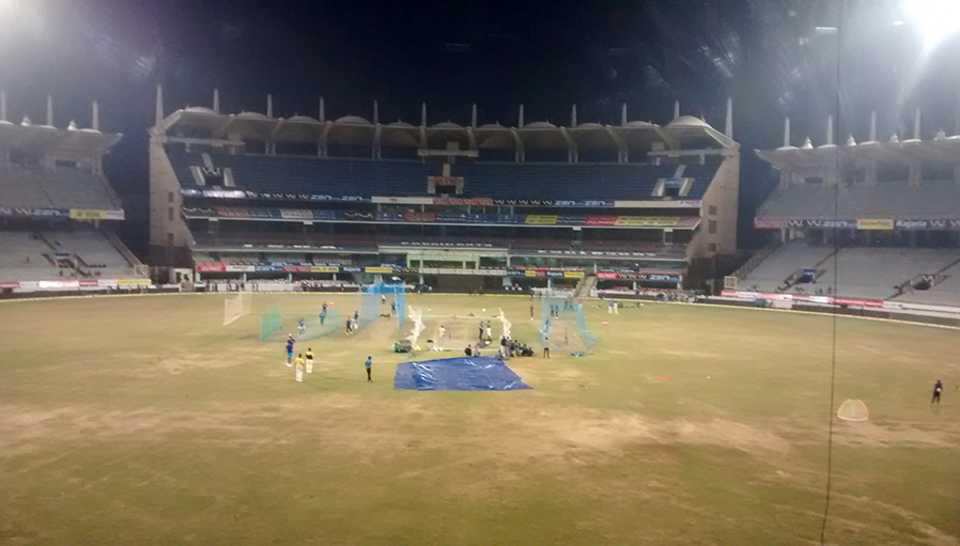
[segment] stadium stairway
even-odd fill
[[[597,284],[597,279],[596,275],[590,274],[582,278],[578,283],[574,293],[574,299],[579,300],[589,296]]]

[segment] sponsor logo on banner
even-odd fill
[[[614,202],[614,207],[619,208],[699,208],[703,204],[701,200],[618,200]]]
[[[428,181],[434,184],[439,185],[451,185],[462,184],[465,178],[461,176],[428,176]]]
[[[214,198],[239,199],[247,198],[246,192],[239,190],[203,190],[201,194],[205,197]]]
[[[365,273],[382,274],[389,274],[394,272],[393,267],[379,266],[369,266],[364,268]]]
[[[615,280],[618,278],[618,274],[615,272],[606,271],[602,271],[597,273],[598,279],[605,280]]]
[[[118,284],[116,279],[98,279],[97,282],[98,286],[102,288],[117,288]]]
[[[79,283],[76,279],[71,281],[37,281],[37,287],[41,289],[64,289],[79,288]]]
[[[310,272],[315,273],[338,273],[340,269],[339,266],[310,266]]]
[[[613,201],[595,200],[572,201],[566,200],[540,200],[518,199],[494,199],[492,203],[496,205],[517,206],[521,207],[528,206],[534,206],[539,207],[543,206],[550,207],[580,207],[607,208],[615,206]]]
[[[141,287],[150,287],[150,279],[137,279],[118,279],[117,281],[118,287],[122,288]]]
[[[545,272],[546,276],[552,278],[564,278],[564,272],[560,271],[554,271],[550,270]]]
[[[526,215],[524,223],[530,225],[557,225],[558,215]]]
[[[63,217],[68,217],[70,212],[66,209],[29,208],[17,207],[0,207],[0,216],[11,217],[36,217],[40,218]]]
[[[295,273],[303,273],[310,272],[311,268],[310,266],[298,265],[286,265],[282,268],[284,272]]]
[[[859,230],[882,230],[889,231],[894,229],[894,219],[857,219],[856,224],[856,228]]]
[[[232,264],[228,264],[224,267],[226,272],[255,272],[258,268],[254,265],[246,265]]]
[[[895,221],[895,225],[896,229],[901,230],[925,230],[929,229],[930,223],[926,220],[899,220],[899,219]]]
[[[538,277],[543,275],[539,272],[535,270],[528,270],[524,271],[524,277],[531,277],[533,278]]]
[[[83,209],[69,209],[69,218],[77,220],[124,220],[124,212],[121,210],[84,209]]]
[[[614,216],[586,216],[584,220],[584,225],[615,225],[617,221],[618,217]]]
[[[80,279],[79,282],[79,286],[82,287],[87,287],[98,286],[98,283],[96,279]]]
[[[585,275],[583,271],[563,271],[563,278],[578,279],[584,278]]]
[[[20,283],[18,282],[0,282],[0,289],[15,289],[20,287]]]
[[[280,209],[280,217],[286,219],[313,219],[314,215],[313,211],[304,209]]]
[[[679,222],[679,218],[675,217],[651,217],[629,216],[617,216],[615,224],[619,226],[633,226],[656,227],[669,227],[676,226]]]
[[[781,218],[755,217],[754,220],[754,227],[757,229],[780,229],[785,226],[785,220]]]
[[[433,198],[433,204],[437,205],[476,206],[492,206],[494,203],[492,198],[464,198],[441,196]]]
[[[373,203],[396,204],[430,205],[434,203],[434,198],[430,197],[402,197],[380,196],[374,196],[370,199]]]
[[[792,218],[787,220],[787,226],[801,228],[806,227],[822,229],[843,229],[856,227],[856,222],[850,220],[840,219],[826,219],[818,218],[812,219]]]
[[[226,272],[226,267],[223,262],[213,261],[201,261],[203,262],[197,262],[195,270],[198,272]]]

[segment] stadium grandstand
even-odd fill
[[[619,124],[579,123],[573,106],[569,126],[525,121],[521,105],[516,127],[478,123],[476,105],[468,125],[445,122],[428,125],[426,104],[422,105],[420,125],[381,122],[374,102],[372,121],[355,115],[327,120],[321,98],[318,117],[275,117],[269,96],[265,113],[221,114],[216,90],[212,108],[189,107],[164,115],[162,88],[158,88],[155,125],[150,132],[151,248],[156,263],[193,267],[199,279],[273,279],[371,282],[379,275],[455,290],[588,284],[634,289],[641,286],[676,287],[696,285],[711,277],[718,262],[735,254],[740,148],[732,138],[731,105],[728,101],[725,133],[716,130],[699,118],[680,115],[677,104],[673,121],[663,126],[643,121],[628,121],[625,104]]]
[[[111,230],[111,225],[126,218],[121,202],[104,175],[102,167],[103,157],[121,138],[120,134],[105,133],[100,130],[98,104],[92,103],[92,124],[90,128],[80,128],[72,120],[64,130],[54,126],[53,99],[47,96],[45,124],[34,124],[26,115],[18,125],[9,121],[5,93],[0,92],[0,290],[7,294],[43,291],[98,291],[139,287],[149,283],[148,270],[127,248]]]
[[[870,306],[901,307],[916,304],[960,306],[960,135],[948,136],[941,129],[926,140],[922,138],[921,113],[915,112],[912,138],[901,140],[896,133],[883,141],[878,140],[876,114],[872,114],[867,139],[858,143],[851,135],[842,146],[833,143],[832,119],[828,119],[826,144],[814,146],[808,137],[800,148],[791,145],[789,119],[785,121],[784,142],[780,148],[756,152],[781,174],[779,185],[757,211],[753,227],[767,231],[771,243],[737,273],[740,289],[816,298],[828,297],[855,298],[848,303]]]

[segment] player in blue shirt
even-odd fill
[[[368,356],[364,364],[368,380],[368,382],[372,382],[372,356]]]
[[[288,335],[286,342],[286,353],[287,355],[285,363],[287,367],[292,367],[293,354],[294,350],[295,340],[292,333]]]

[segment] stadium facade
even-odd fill
[[[55,128],[53,98],[47,97],[44,123],[33,123],[27,115],[18,123],[9,122],[6,95],[0,91],[0,252],[0,289],[5,293],[48,291],[90,291],[138,288],[149,284],[148,270],[113,233],[112,226],[126,219],[122,203],[103,173],[103,158],[123,135],[100,131],[99,103],[92,102],[92,122],[90,128],[80,128],[73,120],[64,128]]]
[[[521,105],[516,126],[480,123],[473,105],[469,123],[428,123],[426,103],[422,106],[420,124],[381,121],[374,101],[371,119],[350,115],[328,119],[321,97],[317,116],[276,117],[268,96],[266,112],[221,113],[216,90],[212,107],[187,107],[165,114],[161,87],[157,89],[155,126],[150,130],[151,255],[157,264],[193,268],[198,278],[374,281],[377,277],[394,276],[447,289],[494,289],[509,286],[574,285],[585,279],[624,286],[690,287],[714,275],[716,264],[735,254],[740,169],[738,144],[732,138],[732,106],[728,100],[725,132],[717,131],[701,119],[674,112],[674,119],[665,125],[629,120],[624,105],[619,125],[579,122],[572,106],[569,126],[526,121]]]
[[[960,135],[949,136],[939,129],[923,138],[921,112],[916,111],[911,138],[901,139],[895,132],[884,139],[878,138],[876,114],[871,115],[867,137],[859,143],[851,134],[842,145],[834,142],[832,117],[827,119],[825,144],[816,147],[808,137],[799,148],[791,144],[790,119],[785,120],[783,146],[769,150],[757,150],[758,155],[780,173],[780,184],[756,212],[754,228],[767,232],[771,243],[738,273],[740,288],[811,298],[828,296],[857,297],[857,303],[878,307],[895,307],[914,303],[960,305]]]

